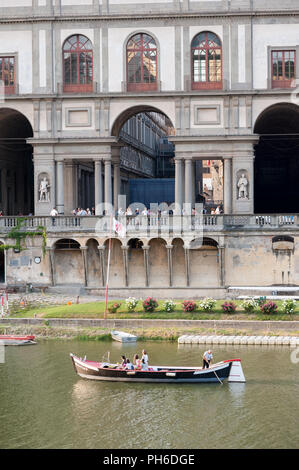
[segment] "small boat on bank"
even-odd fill
[[[133,335],[132,334],[120,331],[112,330],[111,333],[112,338],[117,341],[119,342],[126,343],[136,342],[137,340],[137,336]]]
[[[0,344],[7,346],[10,345],[23,345],[36,344],[34,335],[28,335],[24,336],[18,335],[0,335]]]
[[[120,365],[107,362],[95,362],[80,358],[71,353],[71,357],[75,371],[80,377],[93,380],[124,381],[129,382],[172,383],[210,383],[217,382],[221,383],[226,379],[230,382],[245,382],[245,378],[243,372],[240,359],[226,360],[213,365],[209,369],[204,369],[200,367],[153,366],[149,367],[148,371],[140,370],[128,370],[122,369]]]

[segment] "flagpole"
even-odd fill
[[[107,312],[108,294],[109,279],[110,269],[110,264],[111,250],[111,246],[112,228],[112,214],[111,212],[110,221],[110,232],[108,250],[107,271],[106,285],[106,289],[105,306],[104,319],[108,318],[107,317]]]

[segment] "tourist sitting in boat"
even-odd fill
[[[121,357],[122,360],[121,367],[124,368],[126,367],[127,361],[126,357],[123,355]]]
[[[125,368],[127,370],[134,370],[134,366],[131,362],[129,358],[127,358],[127,360]]]
[[[205,368],[209,368],[210,365],[213,358],[212,352],[213,351],[209,350],[205,352],[203,356],[203,369]]]
[[[144,361],[146,360],[142,359],[141,370],[146,371],[149,369],[148,366],[148,364]]]
[[[142,361],[144,358],[144,361],[147,365],[148,367],[149,358],[148,360],[148,355],[144,349],[142,351]]]
[[[142,366],[142,363],[141,358],[140,360],[138,354],[135,354],[133,361],[134,365],[135,363],[135,368],[136,370],[140,370]]]

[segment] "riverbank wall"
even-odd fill
[[[55,338],[102,339],[109,339],[111,330],[116,329],[130,332],[137,335],[139,339],[154,339],[177,340],[183,336],[190,338],[180,343],[187,343],[206,342],[205,338],[209,338],[207,342],[222,344],[226,341],[230,341],[234,337],[237,345],[238,337],[243,338],[242,344],[247,344],[245,338],[251,338],[249,344],[258,344],[254,342],[258,337],[262,344],[266,344],[265,338],[277,337],[284,338],[284,344],[292,342],[286,338],[294,338],[299,337],[299,321],[274,321],[226,320],[216,320],[142,319],[69,319],[55,318],[51,319],[33,318],[8,318],[0,319],[0,333],[21,334],[34,334],[38,337]]]

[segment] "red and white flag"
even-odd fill
[[[121,223],[114,218],[113,219],[113,230],[122,238],[124,238],[126,235],[126,227]]]

